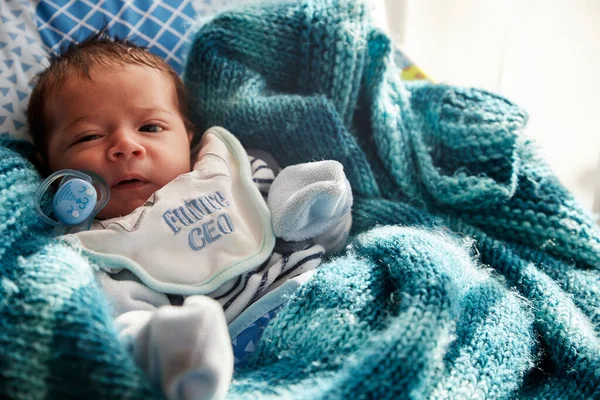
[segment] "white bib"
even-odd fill
[[[202,140],[201,150],[192,172],[180,176],[156,192],[146,203],[127,216],[99,222],[104,229],[85,231],[65,237],[73,241],[77,238],[93,257],[109,272],[125,268],[137,275],[144,284],[157,291],[174,294],[186,295],[210,293],[229,280],[261,265],[272,252],[275,242],[269,210],[259,191],[253,182],[250,164],[246,152],[236,138],[223,128],[214,127],[208,130]]]

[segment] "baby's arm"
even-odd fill
[[[233,358],[230,340],[222,308],[217,302],[205,296],[191,296],[186,298],[182,306],[172,306],[166,295],[154,291],[141,283],[133,275],[125,277],[130,279],[116,279],[104,272],[99,272],[99,278],[104,290],[112,301],[120,338],[126,344],[140,367],[146,372],[153,383],[161,387],[168,399],[203,399],[224,398],[233,373]]]
[[[352,191],[341,164],[334,160],[298,164],[286,167],[282,172],[274,158],[269,153],[259,150],[247,150],[251,164],[254,182],[267,202],[272,215],[275,236],[289,242],[300,242],[310,239],[313,243],[322,245],[327,253],[335,252],[341,250],[346,242],[352,223],[351,211],[352,201]]]
[[[247,151],[251,169],[253,181],[259,190],[265,200],[267,199],[271,186],[276,176],[280,170],[279,166],[273,157],[269,153],[259,150],[251,149]]]

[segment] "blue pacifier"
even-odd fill
[[[36,193],[36,209],[45,222],[58,228],[71,227],[83,225],[83,229],[89,229],[95,216],[108,202],[110,195],[109,188],[101,177],[96,174],[89,172],[84,173],[79,171],[66,169],[55,172],[44,181]],[[62,179],[52,201],[52,211],[57,220],[52,219],[41,207],[43,195],[55,181],[62,178]],[[99,198],[96,186],[100,192]]]

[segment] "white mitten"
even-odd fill
[[[121,339],[129,348],[140,367],[145,371],[152,382],[162,388],[167,399],[172,400],[205,399],[224,399],[227,392],[233,372],[233,356],[230,338],[222,308],[217,302],[205,296],[190,296],[184,301],[183,306],[162,306],[154,311],[146,310],[130,311],[119,316],[115,322]]]
[[[294,165],[284,168],[275,179],[270,189],[267,201],[271,214],[275,236],[288,241],[298,241],[317,237],[336,225],[342,222],[350,211],[352,204],[352,194],[350,185],[343,170],[343,166],[338,161],[328,160]]]

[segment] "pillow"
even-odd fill
[[[96,3],[86,1],[44,0],[39,2],[36,8],[36,19],[38,30],[45,47],[52,53],[58,53],[71,42],[79,42],[93,33],[101,26],[106,25],[110,33],[123,38],[127,37],[137,44],[146,47],[164,59],[180,73],[186,49],[187,32],[195,19],[196,13],[190,0],[179,1],[175,0],[154,1],[150,0],[116,1],[100,1]]]
[[[47,56],[42,44],[33,18],[34,12],[32,2],[20,2],[5,0],[0,0],[0,137],[27,138],[27,129],[25,112],[31,89],[30,83],[32,78],[44,68]]]

